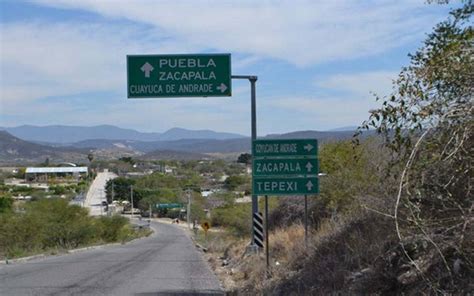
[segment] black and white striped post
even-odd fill
[[[253,227],[254,239],[255,245],[256,245],[260,248],[264,248],[264,236],[263,219],[262,214],[259,212],[253,214]]]

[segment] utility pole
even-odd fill
[[[187,189],[186,191],[188,200],[187,211],[187,218],[188,228],[191,229],[190,223],[191,215],[191,194],[190,189]]]
[[[114,197],[114,186],[113,179],[111,179],[112,184],[111,182],[112,191],[111,196],[112,194],[112,199],[111,199],[113,203]]]
[[[135,217],[134,216],[133,213],[134,215],[133,200],[133,185],[130,186],[131,192],[131,218]]]
[[[152,204],[150,201],[149,206],[149,223],[151,226],[152,212]]]

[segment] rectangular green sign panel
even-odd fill
[[[270,159],[255,159],[253,162],[253,167],[252,171],[254,176],[268,176],[297,175],[317,175],[319,171],[318,159],[314,158],[303,159],[287,158],[274,158]]]
[[[162,204],[156,204],[156,208],[163,208],[161,209],[166,208],[166,209],[173,208],[181,208],[182,206],[182,204],[176,203],[166,203]]]
[[[261,177],[253,177],[253,195],[296,195],[315,194],[319,193],[319,179],[315,176],[312,177],[294,177],[290,178],[276,177],[269,178]]]
[[[305,156],[312,157],[316,157],[318,153],[318,144],[316,139],[280,139],[276,140],[257,140],[253,141],[252,146],[252,154],[254,158],[263,157],[270,157],[291,156],[300,157]]]
[[[231,96],[231,58],[230,54],[185,54],[180,55],[127,55],[127,90],[128,98],[153,98],[176,97],[204,97]]]

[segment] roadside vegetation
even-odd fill
[[[114,242],[125,242],[138,237],[149,234],[147,230],[141,230],[137,231],[133,229],[126,218],[116,215],[109,217],[94,218],[89,216],[87,209],[74,205],[69,205],[67,200],[54,198],[28,202],[16,203],[8,196],[1,196],[0,201],[0,258],[8,259],[42,253],[53,254],[59,253],[69,249]]]
[[[403,69],[394,83],[392,94],[375,98],[382,103],[359,128],[353,142],[343,141],[322,145],[320,153],[321,171],[327,174],[321,178],[321,195],[310,198],[310,234],[307,248],[304,241],[303,217],[304,205],[301,197],[281,198],[270,214],[270,270],[265,270],[265,258],[263,254],[252,255],[247,252],[248,236],[210,235],[207,241],[209,261],[227,289],[245,295],[401,295],[468,295],[474,292],[472,284],[474,252],[472,191],[473,145],[473,118],[474,70],[473,55],[474,34],[472,26],[473,1],[463,1],[450,14],[449,18],[435,27],[419,51],[411,55],[411,64]],[[237,225],[238,215],[234,215],[225,225],[231,229]],[[359,138],[369,128],[377,133],[373,138]]]

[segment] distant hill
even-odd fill
[[[359,126],[346,126],[338,128],[327,130],[331,132],[334,131],[350,131],[355,132],[358,127]]]
[[[218,140],[210,139],[186,139],[174,141],[164,141],[144,143],[145,142],[135,143],[135,147],[139,150],[147,152],[147,151],[160,150],[169,150],[190,152],[199,153],[220,153],[243,152],[250,151],[250,138],[241,138],[237,139]]]
[[[37,142],[41,143],[66,144],[74,143],[82,141],[95,139],[116,140],[145,141],[169,141],[183,139],[222,139],[241,138],[245,136],[237,134],[216,132],[209,130],[190,130],[178,128],[174,128],[162,133],[145,133],[130,129],[121,128],[111,125],[103,125],[87,127],[79,126],[65,126],[61,125],[41,126],[24,125],[17,127],[8,127],[3,129],[15,136],[24,140]]]
[[[22,140],[12,135],[5,131],[0,131],[0,162],[5,164],[6,163],[16,164],[21,163],[27,163],[42,162],[49,158],[51,162],[60,162],[64,161],[73,162],[88,162],[87,157],[87,152],[88,151],[69,147],[68,148],[64,147],[59,148],[37,144]]]
[[[233,133],[229,133],[217,132],[210,130],[189,130],[181,128],[173,128],[160,135],[158,141],[169,141],[185,139],[212,139],[219,140],[239,138],[244,138],[245,136]]]
[[[198,159],[209,158],[208,154],[221,155],[237,154],[251,151],[251,141],[249,137],[219,139],[195,138],[189,139],[146,141],[123,139],[88,139],[69,144],[54,144],[46,145],[23,140],[8,133],[0,130],[0,162],[4,163],[33,162],[41,162],[48,158],[52,161],[87,162],[87,154],[92,150],[97,159],[115,159],[122,156],[144,157],[142,159]],[[354,131],[315,131],[310,130],[279,134],[271,134],[262,138],[271,139],[311,138],[318,139],[321,144],[332,141],[347,140],[352,139]],[[162,134],[164,139],[183,136],[190,136],[203,137],[214,136],[231,137],[237,134],[217,133],[210,131],[192,131],[176,128]],[[365,132],[364,137],[371,135],[373,131]],[[130,135],[138,132],[130,130]],[[117,127],[109,126],[113,129]]]
[[[334,141],[351,139],[354,134],[354,131],[315,131],[310,130],[306,131],[299,131],[282,134],[270,134],[264,138],[287,139],[292,139],[309,138],[318,139],[320,143],[322,143],[330,141]]]
[[[179,151],[191,153],[236,153],[249,152],[251,147],[251,141],[249,137],[245,138],[227,139],[222,140],[210,139],[184,139],[172,141],[153,141],[147,142],[139,141],[117,140],[90,140],[78,142],[73,144],[74,147],[82,148],[101,149],[111,149],[122,148],[144,153],[148,153],[157,150],[166,150]],[[322,132],[318,131],[299,131],[283,134],[272,134],[262,138],[273,139],[309,138],[318,139],[320,143],[324,143],[332,141],[347,140],[352,139],[354,131],[338,131],[334,132],[326,131]],[[367,132],[364,136],[372,134],[372,132]]]
[[[148,160],[161,160],[165,159],[170,160],[197,160],[210,159],[214,158],[208,155],[190,152],[179,151],[167,150],[156,150],[154,151],[146,154],[139,157],[139,159]]]
[[[99,149],[113,149],[120,148],[124,149],[133,150],[144,151],[136,148],[142,143],[146,144],[150,142],[145,142],[129,140],[120,140],[98,139],[93,139],[91,140],[85,140],[70,144],[62,144],[70,147],[80,148]]]

